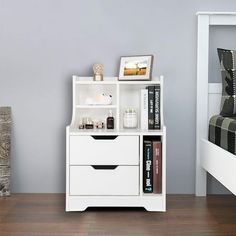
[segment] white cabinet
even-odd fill
[[[104,78],[104,81],[92,81],[91,77],[82,77],[73,76],[73,111],[71,124],[66,129],[66,211],[83,211],[88,207],[143,207],[147,210],[152,211],[166,211],[166,129],[163,120],[163,93],[161,93],[161,115],[162,125],[160,130],[139,130],[140,123],[136,129],[123,129],[123,111],[128,107],[134,107],[139,109],[140,103],[140,91],[150,85],[158,85],[163,86],[163,79],[156,78],[150,81],[118,81],[116,77],[110,78]],[[162,141],[162,192],[159,194],[148,194],[143,192],[143,141],[150,137]],[[110,109],[113,111],[115,122],[115,130],[82,130],[78,129],[79,125],[83,117],[94,117],[105,120]],[[93,96],[98,92],[104,92],[108,94],[112,94],[113,100],[111,105],[104,105],[94,106],[85,104],[87,96]]]

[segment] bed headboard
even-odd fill
[[[209,83],[208,86],[208,121],[212,116],[220,113],[220,104],[221,98],[222,84],[220,83]]]
[[[220,101],[221,85],[209,83],[208,77],[209,75],[209,32],[210,26],[221,26],[232,25],[236,26],[236,12],[197,12],[198,22],[197,55],[197,92],[196,115],[196,181],[195,188],[197,196],[206,196],[206,188],[207,178],[206,171],[202,168],[200,150],[201,146],[200,144],[202,139],[207,139],[208,135],[209,116],[215,114],[219,114]]]

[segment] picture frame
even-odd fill
[[[152,72],[153,58],[155,57],[152,55],[139,55],[135,56],[122,56],[120,60],[119,80],[123,80],[130,81],[135,80],[133,81],[144,80],[151,80]]]

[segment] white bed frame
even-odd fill
[[[206,196],[207,172],[208,172],[213,176],[235,195],[236,195],[236,157],[232,154],[216,145],[208,141],[208,132],[209,118],[215,114],[219,114],[221,91],[221,84],[217,83],[209,83],[208,78],[209,47],[209,27],[212,25],[236,25],[236,12],[197,12],[198,20],[198,34],[197,57],[197,103],[196,138],[196,196]]]

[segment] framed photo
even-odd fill
[[[153,59],[153,55],[144,55],[140,56],[127,56],[121,57],[120,63],[119,80],[149,80],[151,79],[152,69]]]

